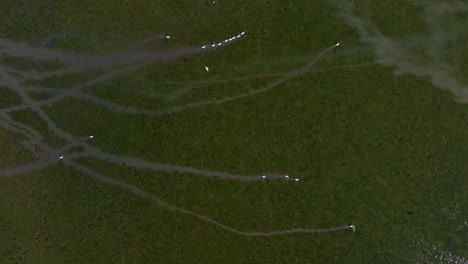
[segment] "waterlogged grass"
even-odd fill
[[[22,100],[19,94],[15,92],[9,88],[8,87],[0,86],[0,109],[9,107],[21,104]]]
[[[23,71],[35,70],[38,71],[48,71],[55,70],[62,66],[64,66],[58,61],[52,61],[54,60],[46,61],[37,61],[27,57],[17,57],[11,56],[3,52],[0,56],[0,64],[9,66],[15,69]]]
[[[162,263],[173,263],[182,262],[194,253],[193,246],[201,252],[203,248],[198,239],[211,243],[224,241],[243,246],[236,238],[211,229],[206,232],[207,226],[192,218],[163,211],[146,200],[116,188],[106,186],[85,175],[61,165],[21,178],[15,178],[8,181],[0,178],[2,202],[2,228],[0,261],[8,262],[33,258],[37,262],[47,262],[51,260],[59,262],[92,262],[97,260],[108,262],[149,262],[156,257],[162,259]],[[210,256],[204,256],[205,259],[219,259],[218,249]],[[198,237],[192,241],[190,237]],[[114,241],[111,245],[108,241]]]
[[[441,114],[436,111],[444,111],[441,102],[434,102],[435,98],[445,95],[445,103],[451,99],[443,92],[431,89],[428,83],[414,78],[395,78],[395,82],[382,82],[381,78],[394,78],[390,73],[380,69],[369,69],[358,78],[354,78],[362,69],[338,69],[331,73],[312,73],[304,77],[295,79],[266,93],[218,106],[206,106],[159,118],[130,115],[113,114],[104,109],[86,102],[67,100],[57,104],[48,112],[65,129],[78,135],[88,131],[106,135],[99,145],[105,149],[179,164],[221,168],[232,167],[244,158],[249,165],[259,164],[257,156],[274,154],[283,160],[272,159],[263,169],[267,169],[274,164],[291,164],[290,160],[303,159],[335,147],[335,151],[343,150],[343,145],[354,145],[350,139],[356,140],[356,147],[363,140],[374,137],[379,142],[383,134],[387,134],[395,130],[394,126],[399,126],[401,121],[412,125],[404,131],[409,134],[427,130],[434,131],[434,124],[421,122],[418,127],[413,124],[412,117],[428,121]],[[447,127],[447,122],[462,122],[463,116],[451,117],[447,114],[438,125]],[[364,125],[369,126],[368,119],[376,120],[370,131],[362,131]],[[375,89],[361,86],[361,78],[365,78],[367,83]],[[332,159],[336,153],[330,150],[325,160]],[[420,109],[409,111],[416,106],[414,100],[418,100]],[[418,99],[421,93],[432,100]],[[160,153],[158,157],[152,156],[153,149]],[[78,111],[83,105],[90,111]],[[412,99],[412,104],[399,101]],[[414,85],[427,87],[415,90]],[[316,154],[309,154],[312,145]],[[122,144],[111,144],[111,142],[122,142]],[[75,122],[81,123],[79,127],[75,126]],[[225,160],[220,165],[218,159]],[[390,106],[383,102],[392,102]],[[394,144],[391,140],[386,144]],[[433,136],[437,138],[437,132]]]
[[[201,82],[159,83],[143,79],[121,78],[110,82],[102,83],[90,88],[93,94],[97,96],[125,106],[134,107],[140,107],[148,109],[156,109],[161,110],[169,107],[180,106],[195,102],[203,102],[230,97],[253,90],[260,89],[271,83],[272,78],[268,76],[259,76],[255,78],[236,81],[234,80],[216,80]]]
[[[22,136],[19,135],[0,126],[0,138],[1,142],[0,147],[0,168],[14,167],[23,163],[28,162],[34,159],[34,157],[32,153],[24,149],[21,144]],[[0,109],[18,105],[22,102],[21,97],[16,93],[10,89],[6,87],[0,87]]]
[[[324,58],[310,71],[266,92],[220,105],[209,105],[169,115],[150,117],[139,114],[117,114],[83,100],[66,98],[44,109],[59,127],[78,137],[94,134],[95,138],[88,142],[108,152],[158,162],[240,174],[286,173],[301,180],[297,183],[280,180],[246,183],[178,173],[167,173],[124,167],[88,158],[79,159],[80,163],[112,178],[132,184],[173,205],[190,210],[242,231],[271,231],[298,227],[323,228],[352,224],[357,225],[356,233],[346,230],[331,233],[286,235],[274,237],[247,237],[235,234],[193,217],[164,209],[149,200],[92,178],[61,164],[21,177],[0,180],[0,238],[0,262],[30,261],[47,263],[98,262],[175,263],[378,263],[419,262],[425,251],[422,241],[458,256],[467,256],[466,225],[462,211],[465,206],[468,110],[465,105],[453,103],[450,93],[433,87],[427,79],[406,75],[394,75],[392,70],[373,65],[372,46],[360,44],[358,33],[333,15],[333,6],[320,2],[299,0],[285,3],[224,1],[214,5],[191,1],[183,3],[167,1],[132,3],[84,2],[79,5],[10,2],[5,4],[4,22],[0,26],[2,37],[92,54],[106,54],[145,38],[159,34],[170,34],[172,38],[150,43],[150,47],[173,48],[209,44],[246,30],[246,36],[228,46],[151,65],[90,86],[87,91],[122,105],[157,109],[237,94],[264,86],[274,80],[283,72],[302,67],[319,51],[339,41],[342,45]],[[413,4],[370,1],[363,9],[384,34],[395,38],[403,46],[420,50],[427,29],[420,11]],[[26,153],[12,134],[0,131],[2,167],[13,166]],[[38,85],[63,89],[92,80],[110,68],[50,78]],[[50,144],[59,144],[42,121],[28,110],[14,114],[16,119],[40,131]],[[463,69],[463,47],[453,53],[458,55],[459,69]],[[452,16],[454,25],[462,23]]]
[[[33,92],[29,92],[28,95],[32,100],[41,101],[43,101],[52,98],[55,94],[55,93],[40,91],[31,91]]]
[[[12,118],[16,121],[24,124],[30,127],[38,132],[42,136],[43,142],[51,146],[56,147],[63,146],[66,142],[65,140],[58,137],[54,135],[52,131],[47,127],[47,123],[43,120],[35,113],[30,110],[25,109],[23,110],[18,110],[11,113]]]
[[[267,93],[215,107],[204,107],[173,115],[153,118],[136,115],[118,115],[84,102],[65,100],[47,111],[65,129],[79,135],[91,130],[96,132],[95,144],[107,151],[160,162],[247,174],[270,172],[287,173],[301,179],[301,185],[285,187],[283,182],[272,183],[271,189],[262,194],[254,188],[266,188],[258,184],[237,187],[229,182],[209,187],[211,181],[197,180],[199,185],[182,179],[181,186],[163,187],[173,191],[172,196],[163,196],[179,205],[247,229],[260,226],[252,219],[242,221],[244,226],[236,225],[236,215],[249,218],[253,213],[271,225],[288,226],[291,222],[274,217],[291,213],[286,219],[293,219],[296,225],[308,226],[312,223],[323,226],[338,222],[358,222],[367,227],[361,241],[370,252],[364,258],[395,260],[404,256],[417,260],[415,252],[397,253],[406,248],[393,245],[408,245],[414,237],[425,236],[434,241],[442,240],[446,233],[427,234],[422,227],[445,223],[451,238],[451,248],[457,252],[463,252],[463,240],[455,227],[457,221],[446,218],[439,208],[463,202],[460,195],[461,187],[454,187],[464,176],[466,147],[462,142],[467,133],[460,125],[466,123],[466,113],[460,112],[460,106],[453,103],[447,93],[433,88],[427,81],[409,76],[395,76],[382,68],[370,68],[365,72],[358,68],[313,73],[295,79]],[[133,171],[134,176],[125,179],[146,190],[155,190],[154,195],[159,195],[159,177],[146,173]],[[277,207],[268,207],[265,200],[289,201]],[[239,196],[237,201],[234,194],[221,197],[230,188]],[[210,199],[223,208],[217,214]],[[170,174],[165,180],[179,179],[177,174]],[[251,203],[256,199],[261,199],[255,208]],[[66,120],[81,123],[78,128]],[[401,237],[400,233],[409,231],[411,235]],[[84,106],[89,112],[77,111]],[[366,85],[362,86],[362,79],[366,79]],[[373,246],[371,241],[381,241]],[[297,207],[290,204],[299,201]],[[225,207],[233,211],[227,214]]]
[[[466,87],[468,87],[468,68],[467,70],[468,62],[468,47],[463,44],[464,40],[468,38],[468,29],[466,26],[466,22],[468,18],[468,14],[465,12],[456,12],[440,19],[442,26],[441,26],[444,31],[448,32],[448,37],[442,45],[445,51],[439,55],[443,58],[446,58],[452,68],[457,79],[461,80]]]
[[[183,22],[187,23],[189,19],[183,11],[184,5],[187,13],[196,4],[192,1],[184,4],[180,3],[176,4],[169,1],[155,3],[150,1],[138,3],[124,2],[118,3],[104,2],[98,5],[91,1],[86,1],[76,5],[68,3],[26,3],[11,1],[3,1],[10,2],[3,5],[5,10],[4,14],[5,22],[1,27],[1,31],[5,37],[36,42],[43,42],[59,32],[70,32],[66,34],[62,34],[49,46],[53,48],[61,48],[83,52],[96,52],[107,53],[111,49],[117,46],[125,46],[129,44],[128,40],[137,39],[143,36],[148,36],[172,27],[180,26]],[[179,10],[178,14],[179,20],[173,20],[176,10]],[[171,24],[180,20],[179,24]]]
[[[71,88],[75,85],[83,84],[98,77],[109,72],[106,71],[97,69],[99,70],[90,70],[82,72],[76,72],[63,74],[50,77],[40,80],[27,80],[25,84],[27,85],[45,87],[59,89],[66,89]]]

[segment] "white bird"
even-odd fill
[[[206,71],[209,71],[209,69],[206,65],[205,67]]]
[[[64,157],[65,156],[60,156],[59,159],[63,159]]]
[[[340,45],[340,43],[336,43],[335,46],[336,47]]]
[[[220,43],[216,44],[219,46],[222,45],[221,41]]]
[[[206,45],[205,45],[200,48],[204,49],[206,48]]]
[[[229,41],[227,39],[223,41],[225,42],[225,43]]]
[[[353,234],[355,231],[355,226],[353,225],[349,225],[348,227],[353,229]]]
[[[87,137],[89,138],[87,139],[90,139],[95,138],[93,137],[95,136],[91,135]]]
[[[293,180],[297,181],[295,182],[298,182],[300,180],[297,178]]]
[[[240,36],[241,35],[244,35],[245,33],[246,32],[241,32]]]
[[[170,36],[168,35],[164,36],[167,38],[165,39],[170,39]]]
[[[261,178],[264,179],[267,177],[264,175],[262,175]]]
[[[288,175],[284,175],[284,178],[289,179],[289,176]]]
[[[210,46],[214,47],[217,45],[213,44]]]

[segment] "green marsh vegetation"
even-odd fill
[[[323,58],[309,71],[265,92],[219,105],[207,105],[168,115],[153,116],[117,113],[79,98],[65,98],[43,109],[60,128],[78,137],[95,134],[92,144],[107,152],[163,163],[248,175],[267,173],[286,173],[301,180],[297,183],[280,180],[247,183],[179,173],[169,173],[119,166],[90,158],[83,158],[78,161],[100,173],[133,185],[168,203],[206,216],[242,231],[272,231],[298,227],[325,228],[353,223],[358,229],[327,233],[295,234],[270,237],[247,237],[231,233],[196,218],[161,208],[145,198],[96,180],[61,163],[20,177],[1,179],[0,250],[0,262],[114,262],[207,263],[349,263],[414,262],[435,258],[445,252],[467,259],[467,220],[462,213],[466,207],[468,112],[467,105],[454,102],[450,92],[435,87],[427,76],[414,76],[412,71],[394,74],[392,65],[377,65],[372,43],[362,43],[358,30],[336,15],[338,8],[332,2],[295,1],[284,3],[223,1],[214,6],[201,1],[143,3],[123,2],[119,3],[86,1],[79,5],[60,3],[48,4],[11,2],[5,15],[6,24],[0,26],[1,37],[36,44],[52,38],[47,47],[89,54],[107,54],[153,35],[168,34],[172,37],[148,46],[153,49],[198,46],[221,40],[245,30],[246,36],[225,47],[154,64],[87,87],[84,91],[125,106],[158,109],[233,95],[264,87],[286,72],[302,67],[321,50],[339,41],[341,45]],[[407,2],[369,1],[361,9],[382,33],[427,60],[431,59],[421,35],[430,33],[422,9]],[[2,146],[12,145],[10,154],[2,154],[2,167],[9,167],[24,155],[18,138],[6,132],[0,135]],[[101,71],[56,77],[43,85],[61,89],[94,78]],[[14,117],[46,135],[48,144],[60,144],[48,134],[47,127],[29,110],[21,110]],[[462,69],[466,62],[463,48],[459,47],[449,56],[457,61],[448,65]],[[6,103],[17,102],[14,94],[1,92]],[[455,29],[462,29],[461,20],[452,19]],[[438,249],[427,253],[436,244]]]
[[[2,154],[0,157],[0,168],[14,167],[34,160],[34,155],[30,152],[24,149],[21,143],[22,137],[3,128],[0,129],[0,138],[2,139],[2,143],[0,146],[0,150]]]

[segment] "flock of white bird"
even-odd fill
[[[205,49],[210,47],[211,46],[212,48],[223,45],[224,44],[233,41],[238,38],[239,38],[245,34],[245,32],[242,32],[236,36],[228,38],[221,42],[210,44],[212,45],[204,45],[200,47],[203,49]]]
[[[293,178],[286,174],[286,175],[283,176],[284,179],[288,180],[292,179],[291,180],[298,182],[300,180],[297,178]],[[263,179],[265,179],[268,177],[265,175],[261,175],[262,180]]]
[[[221,42],[216,43],[209,45],[205,45],[201,46],[201,49],[205,49],[210,47],[213,48],[220,46],[224,44],[226,44],[239,38],[245,34],[245,31],[244,31],[239,34],[235,36],[228,38]],[[204,70],[209,71],[209,69],[206,65]]]

